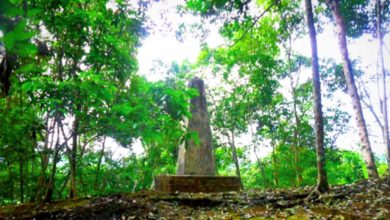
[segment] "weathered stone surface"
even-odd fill
[[[176,175],[161,175],[159,176],[155,176],[154,180],[155,182],[155,190],[165,192],[191,192],[195,193],[200,192],[221,192],[236,191],[240,190],[240,183],[239,178],[231,176],[200,176],[186,175],[182,176]]]
[[[189,131],[196,133],[198,136],[198,140],[193,139],[189,139],[179,146],[177,175],[165,175],[155,176],[154,181],[154,189],[158,191],[167,192],[219,192],[236,191],[240,190],[241,186],[239,178],[230,176],[228,177],[215,176],[216,172],[214,154],[211,142],[212,137],[207,109],[207,104],[205,94],[204,81],[198,78],[194,78],[189,82],[189,87],[198,90],[199,96],[195,97],[190,100],[190,110],[192,117],[186,122]]]
[[[178,175],[197,175],[212,176],[216,174],[214,154],[211,144],[211,132],[208,113],[207,110],[207,105],[205,93],[204,83],[202,79],[196,77],[189,82],[189,87],[195,89],[199,92],[199,96],[192,98],[190,102],[190,109],[192,116],[188,122],[188,129],[192,132],[197,133],[199,138],[199,144],[193,139],[186,140],[185,146],[186,144],[185,150],[183,146],[180,149],[178,161]]]

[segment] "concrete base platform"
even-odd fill
[[[155,185],[155,190],[165,192],[191,192],[195,193],[202,192],[208,193],[213,192],[219,192],[238,191],[241,187],[240,183],[239,178],[232,176],[203,176],[181,175],[160,175],[154,177]]]

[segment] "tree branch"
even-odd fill
[[[380,119],[379,118],[377,114],[373,108],[373,107],[372,103],[371,98],[367,90],[364,85],[364,83],[359,83],[360,85],[360,87],[366,96],[368,98],[369,102],[362,97],[361,99],[363,103],[370,111],[374,117],[379,126],[380,126],[381,130],[383,130],[383,126]]]
[[[258,16],[257,16],[253,22],[250,27],[247,28],[239,39],[235,41],[232,45],[229,46],[229,48],[233,47],[247,35],[249,31],[253,28],[260,19],[261,18],[268,12],[271,8],[279,3],[279,0],[275,0],[277,1],[273,1],[273,3],[269,6]]]

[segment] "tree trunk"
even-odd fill
[[[52,169],[49,181],[47,185],[46,190],[45,196],[43,200],[43,202],[50,202],[52,198],[54,190],[55,184],[55,176],[57,163],[59,159],[59,153],[61,148],[59,144],[59,133],[60,135],[59,125],[57,125],[57,138],[54,149],[54,153],[52,165]],[[58,113],[55,119],[56,121],[59,120]]]
[[[20,191],[20,199],[21,203],[24,203],[24,184],[23,169],[23,161],[24,160],[20,159],[19,164],[20,168],[19,171],[19,175]]]
[[[314,23],[312,4],[311,0],[305,0],[306,13],[307,19],[307,23],[309,31],[311,46],[312,60],[311,58],[312,67],[313,89],[314,109],[315,131],[316,135],[315,139],[316,143],[317,161],[317,179],[318,183],[317,188],[320,192],[325,192],[329,190],[327,175],[325,168],[325,159],[324,136],[324,128],[322,108],[321,99],[321,87],[319,69],[318,58],[317,45],[316,32],[315,28]]]
[[[380,110],[382,110],[383,118],[383,133],[384,143],[386,148],[387,156],[388,169],[388,173],[390,173],[390,146],[389,131],[388,120],[387,99],[387,94],[386,73],[384,64],[383,47],[383,43],[382,22],[382,10],[384,6],[382,6],[381,0],[377,0],[376,2],[377,16],[377,32],[379,51],[379,64],[381,73],[382,81],[383,102],[382,104],[383,108]]]
[[[77,145],[79,125],[79,119],[77,115],[76,114],[75,119],[73,126],[72,144],[72,148],[70,154],[70,165],[71,181],[70,198],[74,198],[77,197],[76,182],[76,172],[77,152]]]
[[[33,142],[33,143],[31,147],[32,156],[31,159],[31,167],[29,180],[30,178],[31,180],[35,179],[34,171],[36,170],[36,156],[35,149],[38,149],[38,143],[36,130],[35,126],[33,126],[32,131],[32,135],[31,135]],[[33,184],[28,184],[28,193],[25,195],[27,195],[29,199],[27,200],[30,202],[35,202],[35,196],[34,191]],[[28,163],[28,159],[27,161],[27,170],[29,166]]]
[[[99,177],[101,164],[104,154],[105,150],[105,145],[106,137],[104,137],[102,146],[102,150],[101,150],[98,162],[97,167],[95,178],[94,185],[94,189],[97,190],[98,188]]]
[[[275,140],[273,140],[273,136],[271,142],[272,147],[273,151],[272,149],[272,158],[273,170],[274,180],[274,184],[277,188],[279,184],[279,179],[277,161],[276,148],[275,144]]]
[[[54,190],[55,184],[55,179],[56,167],[59,154],[59,150],[57,145],[54,153],[52,169],[50,178],[47,186],[47,190],[43,202],[50,202],[52,198]]]
[[[44,151],[49,150],[49,145],[51,149],[52,148],[55,134],[54,136],[56,125],[57,127],[57,139],[54,145],[54,152],[52,168],[51,174],[48,182],[46,185],[46,190],[43,202],[50,202],[52,198],[54,190],[55,184],[55,179],[56,167],[59,155],[60,148],[59,144],[60,128],[60,118],[59,107],[57,104],[54,109],[56,114],[55,115],[52,126],[51,128],[47,126],[45,140]],[[64,54],[64,47],[65,46],[61,45],[60,53],[59,53],[57,61],[57,73],[56,80],[63,81],[63,65],[62,61]],[[49,155],[45,153],[42,156],[42,167],[44,167],[43,174],[44,179],[46,183],[45,173],[44,172],[47,168],[49,160]],[[49,144],[49,138],[51,132],[52,132],[51,139]],[[47,115],[47,123],[49,120],[49,115]],[[52,127],[52,131],[51,130]]]
[[[294,85],[294,80],[292,74],[293,70],[292,72],[291,51],[292,47],[291,36],[289,35],[288,39],[289,45],[287,49],[287,57],[288,61],[289,73],[290,83],[293,100],[293,110],[295,122],[295,125],[293,134],[293,142],[292,151],[294,155],[294,159],[295,177],[296,186],[300,186],[302,182],[302,178],[301,169],[299,165],[299,134],[300,120],[298,116],[297,104],[296,89],[297,85]],[[298,84],[299,80],[299,72],[297,77],[296,84]]]
[[[69,171],[66,176],[65,181],[64,181],[60,190],[58,194],[58,198],[62,198],[62,194],[69,180],[70,175],[70,171]]]
[[[240,187],[243,188],[243,185],[241,177],[239,163],[237,154],[236,149],[235,143],[234,130],[231,130],[231,141],[232,155],[235,166],[236,171],[236,175],[239,179],[241,187],[240,185]]]
[[[257,154],[257,149],[256,151],[257,147],[255,145],[254,148],[254,153],[259,167],[264,183],[264,185],[267,189],[269,186],[268,181],[266,176],[265,171],[264,165],[261,160]]]
[[[379,178],[374,159],[373,153],[371,147],[365,120],[363,114],[362,108],[357,90],[355,83],[353,70],[351,62],[349,58],[348,48],[347,44],[346,35],[346,30],[344,20],[341,14],[339,6],[339,0],[327,0],[327,5],[331,10],[337,26],[339,47],[343,62],[343,68],[349,95],[350,95],[352,101],[352,105],[355,113],[355,117],[359,133],[360,141],[362,146],[361,149],[368,173],[369,178]]]
[[[70,165],[71,181],[70,198],[74,198],[77,197],[76,180],[77,177],[76,173],[77,169],[77,152],[79,132],[80,117],[79,114],[81,113],[82,107],[81,103],[82,101],[80,97],[80,93],[79,89],[76,89],[75,92],[74,97],[73,97],[76,104],[76,108],[74,112],[73,113],[74,117],[75,117],[73,125],[72,138],[72,148],[69,157]],[[77,69],[78,61],[77,57],[73,57],[71,75],[72,73],[73,80],[78,83],[80,83],[80,82],[77,75]]]
[[[294,135],[294,141],[293,139],[294,147],[293,145],[294,161],[295,166],[296,180],[297,186],[300,186],[302,182],[302,179],[301,168],[299,164],[300,163],[299,158],[299,134],[298,130],[300,126],[300,120],[298,116],[297,104],[295,87],[293,85],[293,81],[291,77],[291,84],[293,96],[293,105],[295,122]]]
[[[303,181],[302,172],[301,174],[302,170],[299,164],[300,164],[299,153],[299,146],[295,146],[294,149],[294,161],[295,165],[296,179],[297,186],[301,186],[301,185]]]
[[[11,204],[14,204],[14,177],[12,171],[12,167],[11,167],[12,165],[10,161],[8,162],[7,163],[8,179],[9,184],[10,182],[10,189],[8,191],[11,198]]]
[[[42,201],[42,197],[44,196],[45,192],[45,185],[47,184],[46,171],[48,166],[49,154],[48,156],[49,143],[49,139],[51,131],[52,129],[53,131],[56,121],[57,120],[53,120],[53,122],[51,126],[50,127],[49,118],[49,114],[47,114],[46,119],[46,125],[44,143],[43,150],[41,154],[40,153],[41,169],[40,175],[38,178],[36,193],[35,198],[36,201]],[[52,137],[54,136],[53,134]]]
[[[269,188],[269,185],[268,180],[266,176],[264,164],[261,160],[257,153],[258,140],[255,132],[251,129],[252,139],[253,148],[253,152],[256,158],[263,180],[265,188]]]

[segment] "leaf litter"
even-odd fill
[[[273,219],[390,219],[390,177],[376,180],[363,180],[354,184],[332,186],[330,192],[319,196],[309,201],[304,200],[315,187],[304,187],[288,189],[258,190],[251,190],[235,192],[217,193],[165,193],[153,191],[144,191],[136,193],[124,193],[101,197],[59,201],[43,204],[31,203],[13,206],[6,206],[0,207],[0,219],[162,219]]]

